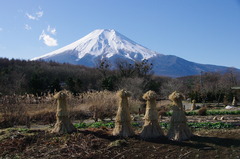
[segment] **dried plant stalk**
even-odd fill
[[[113,134],[114,136],[129,137],[134,135],[134,132],[131,126],[131,120],[129,108],[128,101],[128,97],[130,97],[130,93],[129,92],[124,90],[121,90],[117,92],[117,96],[119,97],[119,105],[116,117],[115,123],[115,127],[113,131]]]
[[[196,110],[196,100],[192,100],[191,111]]]
[[[75,131],[76,131],[76,129],[70,121],[69,117],[68,116],[67,104],[66,103],[67,94],[62,91],[60,92],[59,92],[55,95],[54,96],[55,99],[57,99],[57,109],[56,118],[57,120],[53,130],[51,131],[54,133],[71,133]]]
[[[237,102],[236,97],[233,97],[232,106],[237,106]]]
[[[175,105],[171,108],[173,109],[173,113],[170,122],[170,128],[167,135],[169,139],[173,140],[180,141],[186,140],[192,137],[193,135],[187,124],[187,119],[185,113],[183,109],[182,101],[184,98],[182,94],[175,91],[169,97],[170,100],[173,101],[173,105]]]
[[[158,122],[158,113],[156,107],[156,98],[157,96],[155,92],[153,91],[149,91],[144,94],[143,99],[147,100],[146,105],[146,112],[144,118],[145,122],[142,130],[140,134],[140,137],[148,139],[152,138],[156,138],[160,137],[164,135],[162,130]]]

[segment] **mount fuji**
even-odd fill
[[[161,75],[166,76],[177,77],[200,74],[201,71],[208,72],[222,72],[227,71],[228,67],[221,66],[209,65],[200,64],[188,61],[176,56],[170,55],[165,55],[158,53],[140,45],[114,30],[104,29],[99,29],[92,32],[80,39],[66,46],[42,56],[31,59],[32,60],[36,60],[53,61],[61,63],[67,63],[86,66],[90,67],[94,67],[97,60],[102,59],[106,59],[112,63],[119,59],[123,59],[130,62],[139,61],[146,59],[153,64],[153,70],[156,75]]]

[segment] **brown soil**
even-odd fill
[[[137,136],[125,139],[112,136],[112,129],[102,128],[97,129],[95,128],[89,128],[87,129],[80,129],[75,133],[63,135],[52,134],[47,131],[41,130],[36,130],[22,131],[19,129],[10,129],[0,130],[0,158],[54,158],[58,159],[69,158],[94,159],[101,158],[108,159],[126,158],[130,159],[139,158],[149,159],[176,158],[182,159],[191,158],[212,158],[231,159],[240,158],[240,129],[229,129],[209,130],[203,129],[194,131],[195,136],[188,141],[180,142],[176,142],[170,141],[165,138],[161,138],[153,140],[142,140]]]

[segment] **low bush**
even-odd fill
[[[167,111],[165,110],[160,110],[159,112],[158,110],[158,114],[161,118],[163,116],[167,116]]]
[[[88,92],[81,95],[82,97],[82,101],[83,101],[81,105],[84,105],[85,107],[84,109],[89,112],[91,117],[96,121],[98,121],[98,119],[104,120],[104,119],[108,118],[112,119],[115,116],[117,108],[117,99],[114,92],[105,91],[102,91],[98,92]]]
[[[76,108],[72,110],[69,112],[70,119],[73,120],[71,121],[78,120],[81,122],[83,122],[85,120],[90,118],[91,117],[91,113],[89,111],[78,109],[80,108]]]
[[[56,112],[52,109],[53,110],[46,109],[42,109],[44,110],[41,110],[37,112],[31,113],[30,116],[30,121],[34,123],[43,124],[51,124],[56,122]]]
[[[205,107],[203,107],[198,110],[198,115],[204,116],[207,115],[207,108]]]
[[[28,125],[29,121],[29,116],[25,107],[23,103],[21,103],[15,95],[11,96],[6,96],[1,98],[0,109],[0,128],[13,127],[11,126],[18,125]]]
[[[83,105],[83,109],[89,112],[91,117],[97,122],[100,118],[102,121],[107,118],[110,118],[111,120],[115,117],[118,106],[118,100],[116,96],[116,92],[104,91],[95,92],[89,92],[81,94],[82,102],[80,106],[81,108]],[[138,113],[138,108],[139,108],[141,104],[140,101],[130,98],[129,100],[130,112],[133,113]]]

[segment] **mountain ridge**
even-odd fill
[[[31,59],[33,60],[44,59],[61,54],[64,54],[67,50],[70,54],[69,50],[73,50],[70,52],[79,59],[83,58],[86,54],[89,54],[95,56],[106,55],[104,56],[108,58],[110,57],[114,54],[123,54],[128,58],[132,60],[140,60],[147,59],[159,53],[150,50],[131,40],[130,39],[114,30],[106,29],[97,29],[80,39],[66,46],[54,51],[42,56]],[[130,53],[135,53],[134,56],[136,56],[137,57],[132,57]],[[124,54],[127,50],[130,54]]]
[[[226,71],[230,67],[212,65],[202,64],[195,63],[173,55],[165,55],[151,50],[137,43],[116,31],[112,29],[97,29],[78,40],[66,46],[44,55],[39,57],[34,58],[31,60],[38,60],[53,61],[63,63],[67,63],[79,65],[84,65],[90,67],[94,67],[97,60],[102,59],[106,59],[113,63],[119,59],[124,59],[131,62],[137,61],[141,61],[145,59],[153,64],[153,70],[156,75],[161,75],[166,76],[177,77],[200,74],[202,72],[222,72]]]

